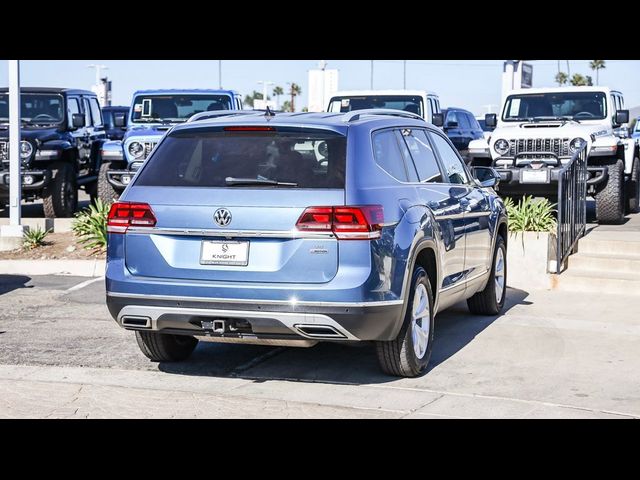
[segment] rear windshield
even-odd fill
[[[403,110],[423,116],[424,111],[422,97],[418,96],[400,95],[367,95],[363,96],[343,97],[332,97],[328,110],[330,112],[348,112],[356,110],[380,108],[385,109],[392,109]]]
[[[346,137],[332,132],[321,131],[309,132],[242,132],[200,131],[190,130],[172,133],[160,143],[137,178],[136,185],[147,186],[277,188],[344,188],[344,179],[346,148]]]

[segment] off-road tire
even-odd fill
[[[101,164],[99,171],[97,185],[97,197],[104,203],[112,203],[120,197],[120,193],[116,191],[113,187],[108,181],[106,172],[111,169],[111,162],[105,162]]]
[[[467,299],[468,307],[471,313],[478,315],[497,315],[502,309],[505,303],[507,286],[507,254],[505,242],[502,236],[498,235],[494,251],[491,272],[487,284],[483,290],[475,293],[473,296]],[[495,280],[497,253],[502,248],[504,263],[504,287],[501,300],[499,302],[496,297],[496,284]]]
[[[600,224],[621,224],[624,218],[625,193],[624,186],[624,165],[622,159],[615,159],[605,164],[608,168],[608,178],[605,186],[595,194],[596,206],[596,218]]]
[[[434,319],[432,291],[427,273],[422,267],[416,267],[413,273],[411,286],[404,321],[399,333],[393,341],[377,341],[376,346],[378,361],[382,370],[389,375],[405,377],[416,377],[426,370],[431,354],[433,343]],[[416,287],[420,284],[425,284],[429,305],[429,314],[430,328],[427,348],[423,357],[419,360],[414,351],[411,330],[413,303]]]
[[[627,209],[628,213],[640,213],[640,158],[635,157],[632,166],[631,175],[629,179],[626,183],[627,191]]]
[[[194,336],[181,335],[163,334],[151,331],[135,331],[136,339],[139,347],[143,354],[151,360],[155,362],[172,362],[185,360],[189,357],[198,344],[198,340]]]
[[[44,214],[46,218],[58,218],[71,217],[77,209],[78,199],[78,191],[76,174],[71,164],[64,162],[56,162],[51,167],[52,178],[48,185],[43,189],[43,204]]]

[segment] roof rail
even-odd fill
[[[255,115],[255,111],[251,110],[219,110],[215,111],[209,111],[197,113],[191,116],[187,121],[187,123],[191,122],[220,117],[234,115]]]
[[[419,115],[414,113],[401,110],[393,109],[363,109],[361,110],[355,110],[345,114],[343,120],[346,123],[357,120],[364,115],[384,115],[415,119],[425,121],[424,118]]]

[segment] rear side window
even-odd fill
[[[377,164],[390,175],[400,181],[404,182],[408,181],[407,173],[404,164],[402,155],[394,130],[387,130],[373,134],[373,143],[374,157]]]
[[[93,119],[93,125],[96,126],[101,126],[103,125],[100,107],[96,98],[91,98],[90,101],[91,114]]]
[[[425,130],[404,130],[403,137],[410,151],[421,182],[442,182],[442,177],[440,169],[437,162],[435,154],[427,138]]]
[[[469,182],[467,174],[461,160],[456,152],[442,136],[431,132],[430,135],[434,145],[438,152],[446,173],[447,178],[445,183],[458,184],[465,184]]]
[[[146,186],[215,187],[274,188],[344,188],[344,180],[346,149],[346,137],[332,132],[318,131],[314,132],[307,130],[303,132],[231,132],[204,130],[184,130],[173,133],[160,143],[139,175],[135,185]],[[268,185],[270,181],[290,183],[295,185]]]

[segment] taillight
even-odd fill
[[[296,229],[303,231],[332,231],[338,239],[345,240],[351,239],[355,240],[380,238],[383,221],[383,207],[379,205],[351,207],[353,206],[338,207],[307,207],[296,223]]]
[[[123,202],[115,202],[111,207],[108,215],[107,224],[107,233],[126,233],[127,229],[132,226],[141,227],[151,227],[155,226],[157,220],[150,206],[145,203]]]

